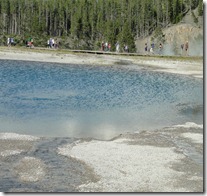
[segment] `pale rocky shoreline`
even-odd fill
[[[0,133],[0,191],[3,192],[203,192],[203,125],[198,125],[194,123],[185,123],[187,124],[150,131],[141,131],[137,133],[126,133],[106,141],[97,140],[92,138],[47,138],[23,135],[12,133]],[[142,68],[151,70],[186,75],[199,78],[203,78],[203,60],[200,58],[177,58],[139,56],[103,55],[91,54],[58,52],[58,51],[20,50],[13,48],[2,47],[0,50],[0,59],[9,60],[15,60],[36,61],[57,63],[76,64],[83,64],[111,66],[116,65],[127,65],[141,66]]]
[[[191,76],[199,78],[203,78],[203,61],[202,57],[180,57],[176,58],[176,57],[171,58],[166,56],[156,56],[144,55],[140,56],[118,55],[119,54],[110,55],[106,53],[102,54],[75,53],[68,50],[63,50],[57,51],[59,50],[41,49],[11,48],[4,47],[0,47],[0,59],[13,60],[35,61],[56,63],[73,64],[77,64],[81,65],[85,64],[94,65],[135,65],[140,66],[149,70],[156,71],[180,74]]]
[[[203,192],[203,126],[192,123],[187,123],[183,125],[170,127],[153,131],[141,131],[138,133],[130,133],[122,134],[110,140],[105,141],[97,140],[90,138],[49,138],[37,137],[12,133],[0,133],[0,190],[3,192]]]

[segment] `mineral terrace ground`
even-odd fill
[[[150,131],[142,131],[138,133],[128,133],[120,135],[108,141],[103,141],[91,139],[59,138],[40,138],[15,134],[1,133],[0,136],[0,190],[3,192],[103,192],[203,192],[203,130],[202,125],[197,125],[192,123],[188,123],[182,126],[177,126],[160,130]]]

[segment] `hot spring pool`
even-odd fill
[[[0,101],[0,132],[11,132],[27,134],[39,136],[88,137],[92,137],[100,139],[109,139],[121,133],[155,129],[178,124],[183,124],[187,122],[193,122],[199,124],[203,124],[203,80],[186,76],[148,71],[131,65],[123,66],[102,66],[74,65],[64,64],[20,61],[0,60],[0,88],[1,92]]]

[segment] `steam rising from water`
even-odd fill
[[[181,50],[181,44],[185,44],[183,43],[177,43],[176,45],[176,43],[173,45],[169,44],[165,44],[163,50],[162,54],[165,55],[173,56],[176,55],[180,55],[185,56],[186,54],[187,53],[183,50]],[[188,55],[191,56],[203,56],[203,40],[194,41],[196,40],[193,41],[189,43],[189,48]]]
[[[163,53],[163,55],[180,55],[184,56],[186,55],[186,51],[184,50],[185,49],[181,50],[181,44],[185,44],[187,40],[189,45],[188,55],[191,56],[203,56],[203,35],[198,33],[196,38],[195,36],[194,38],[189,35],[190,36],[179,37],[180,35],[178,34],[174,36],[173,42],[167,43],[164,44]],[[186,37],[185,39],[183,38]]]

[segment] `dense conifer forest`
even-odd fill
[[[95,49],[100,46],[102,41],[109,41],[114,51],[115,44],[118,40],[122,45],[125,43],[129,44],[130,52],[134,52],[136,50],[134,40],[138,38],[147,36],[159,28],[163,28],[169,25],[178,23],[187,12],[198,7],[198,12],[201,17],[203,14],[203,0],[0,0],[0,35],[5,38],[9,35],[15,37],[17,44],[24,44],[24,41],[29,37],[33,37],[34,41],[34,44],[41,46],[45,45],[49,37],[55,37],[60,38],[60,45],[66,48]],[[73,41],[69,43],[68,38]]]

